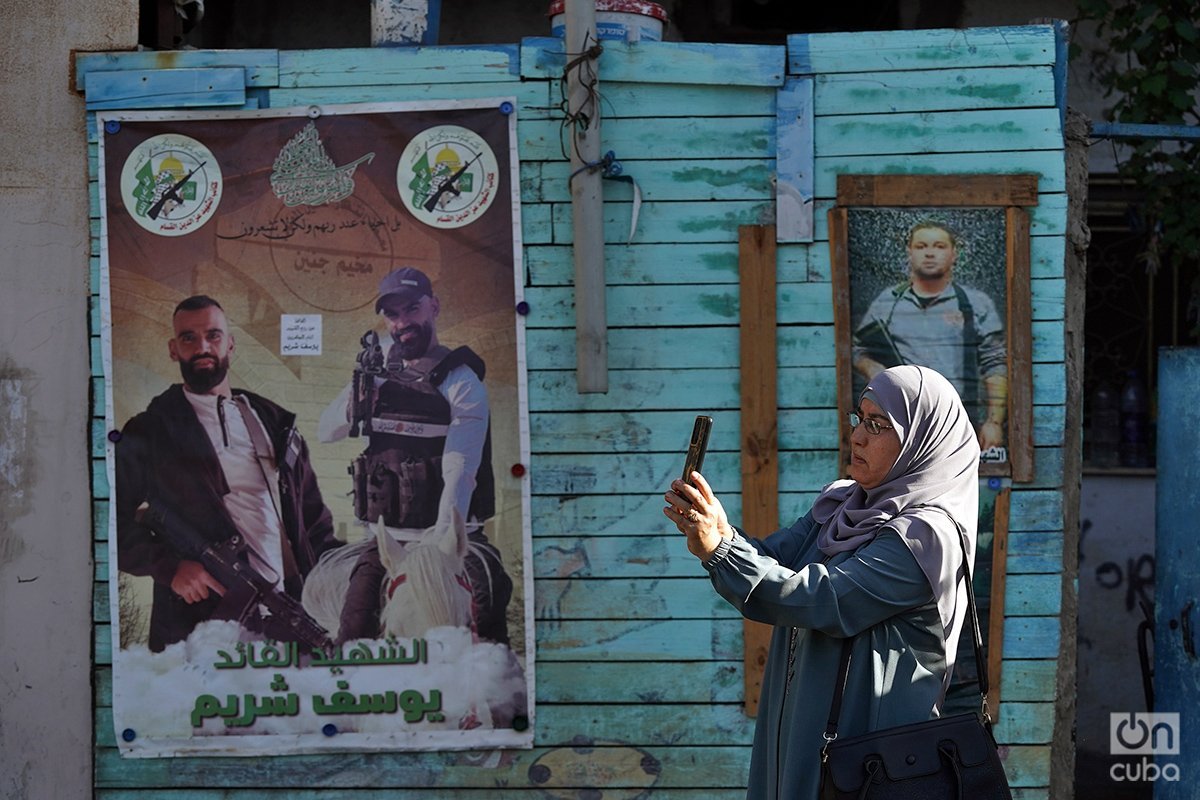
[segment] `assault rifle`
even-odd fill
[[[368,330],[361,338],[360,343],[363,349],[358,355],[352,381],[352,395],[350,401],[351,427],[349,433],[349,437],[357,437],[361,434],[371,436],[371,423],[376,391],[375,377],[382,374],[384,370],[384,358],[378,335],[374,330]]]
[[[247,629],[277,641],[299,642],[315,650],[325,651],[333,646],[327,632],[306,613],[299,601],[282,591],[250,564],[250,558],[259,558],[239,533],[219,543],[208,540],[185,519],[169,507],[156,501],[149,501],[138,511],[138,519],[186,557],[199,563],[226,589],[211,618],[237,621]]]

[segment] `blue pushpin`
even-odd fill
[[[337,726],[332,723],[328,723],[321,728],[322,732],[325,736],[330,737],[335,736],[338,732]]]
[[[136,738],[136,733],[132,728],[127,728],[123,730],[121,735],[123,740],[126,742],[133,742]]]
[[[499,106],[499,111],[506,116],[511,114],[514,110],[514,104],[508,101],[503,101]]]
[[[116,134],[121,130],[121,123],[117,120],[106,120],[104,127],[106,133],[111,135]]]

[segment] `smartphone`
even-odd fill
[[[682,480],[691,485],[690,476],[693,471],[701,471],[707,447],[713,420],[710,416],[698,415],[695,420],[690,443],[685,459],[682,476]]]

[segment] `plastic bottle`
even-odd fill
[[[1089,440],[1091,465],[1098,467],[1114,467],[1118,465],[1118,447],[1121,436],[1121,428],[1116,389],[1109,382],[1101,381],[1092,393],[1090,405],[1090,423]]]
[[[1148,440],[1148,409],[1147,394],[1138,370],[1130,370],[1120,396],[1120,421],[1121,431],[1119,451],[1119,459],[1121,466],[1132,467],[1150,467]]]

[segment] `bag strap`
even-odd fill
[[[959,541],[963,559],[963,576],[966,580],[968,612],[973,638],[973,650],[976,663],[982,703],[981,710],[985,725],[990,729],[992,722],[988,709],[987,696],[989,689],[987,666],[982,653],[982,637],[977,612],[970,566],[963,531],[951,517],[959,534]],[[823,736],[825,744],[822,750],[822,762],[826,759],[826,749],[837,737],[837,730],[845,687],[847,680],[852,647],[857,635],[843,640],[839,665],[834,687],[834,694],[830,709],[830,713]]]

